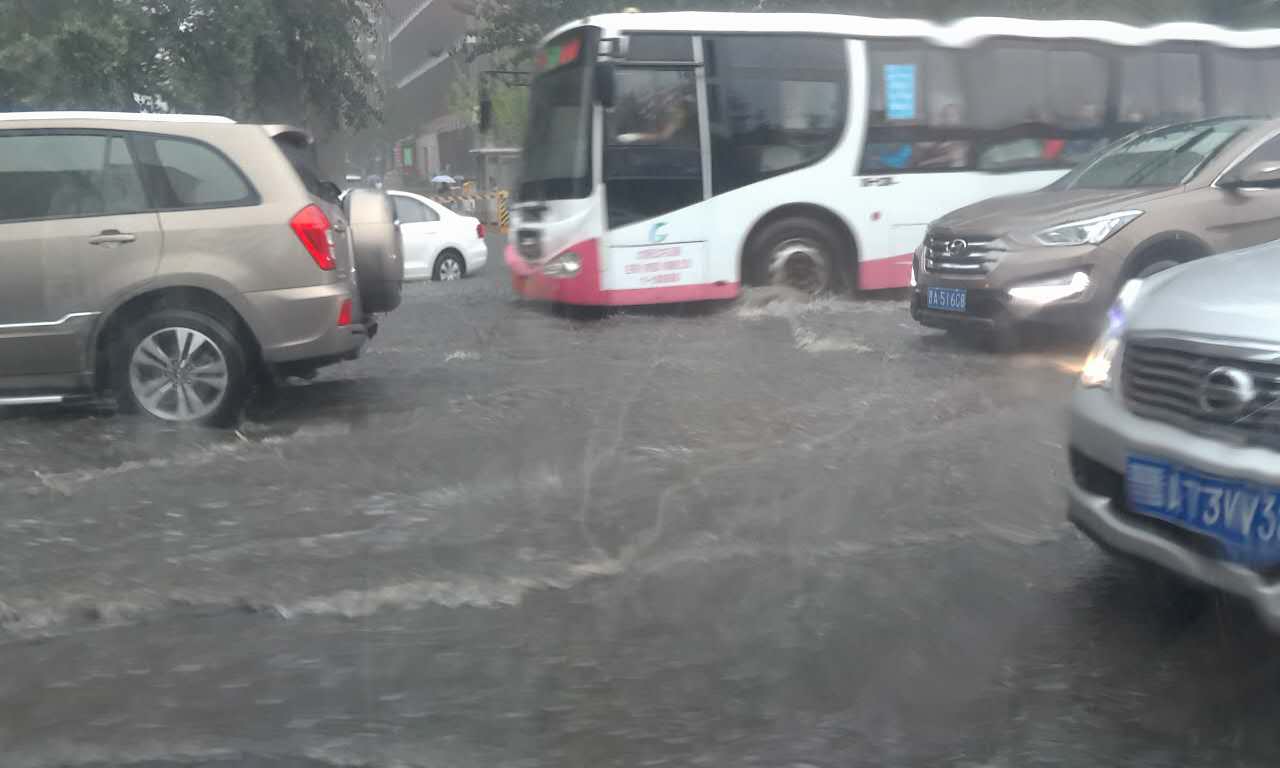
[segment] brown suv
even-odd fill
[[[1187,261],[1280,238],[1280,122],[1246,118],[1226,118],[1167,126],[1136,133],[1097,153],[1059,181],[1038,192],[991,199],[956,211],[933,223],[914,261],[911,313],[923,325],[951,330],[977,331],[1004,342],[1013,341],[1027,325],[1044,324],[1074,327],[1086,332],[1096,329],[1121,287],[1129,278],[1146,276]]]
[[[247,395],[262,375],[307,375],[322,365],[356,357],[377,328],[372,315],[398,306],[403,266],[392,207],[384,194],[364,190],[339,203],[338,190],[317,173],[309,136],[290,127],[240,124],[216,117],[95,113],[0,113],[0,405],[50,403],[111,390],[123,408],[174,422],[228,423],[238,418]]]

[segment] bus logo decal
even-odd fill
[[[650,231],[649,236],[650,242],[655,244],[664,242],[667,238],[667,234],[662,231],[666,226],[666,222],[659,222],[654,224]]]

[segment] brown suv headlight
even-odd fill
[[[1065,246],[1097,245],[1103,242],[1131,222],[1143,214],[1141,210],[1127,210],[1080,221],[1070,222],[1054,226],[1036,233],[1034,237],[1039,244],[1052,247]]]

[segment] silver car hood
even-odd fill
[[[1206,258],[1166,271],[1148,279],[1129,320],[1129,331],[1136,332],[1260,342],[1269,345],[1280,345],[1280,242],[1273,242],[1247,249]]]

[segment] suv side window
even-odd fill
[[[433,222],[438,220],[436,213],[427,206],[411,198],[393,194],[392,199],[397,219],[403,224]]]
[[[259,199],[243,175],[227,158],[203,143],[172,137],[158,137],[153,140],[154,155],[160,166],[157,176],[160,183],[161,209],[193,209],[256,205]]]
[[[132,153],[126,140],[119,135],[108,140],[106,161],[102,176],[101,186],[103,190],[108,214],[125,214],[146,211],[152,208],[148,200]]]
[[[94,216],[142,212],[150,208],[127,142],[121,135],[58,133],[0,134],[0,221],[12,221]]]

